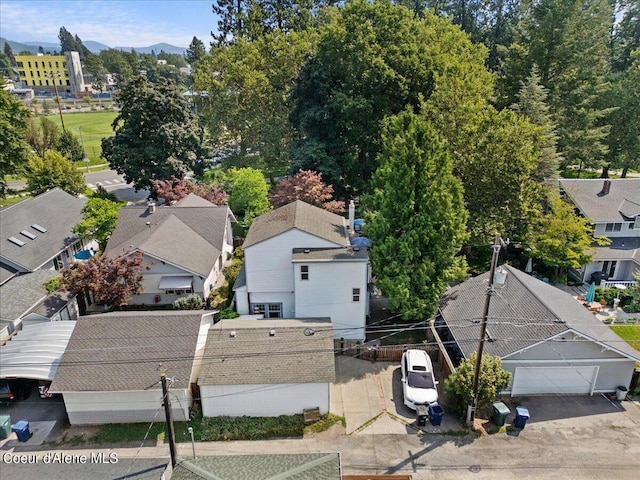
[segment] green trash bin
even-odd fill
[[[507,417],[510,413],[509,408],[502,402],[494,402],[493,405],[493,413],[492,418],[495,425],[500,426],[504,425]]]
[[[11,430],[11,422],[10,415],[0,415],[0,439],[5,439],[9,437],[12,431]]]

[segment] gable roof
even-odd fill
[[[619,261],[628,260],[634,261],[635,263],[640,264],[640,237],[613,237],[611,243],[609,245],[601,246],[593,246],[594,252],[592,261],[610,261],[615,260]]]
[[[14,264],[24,271],[34,271],[55,257],[68,246],[76,242],[79,238],[70,230],[84,218],[81,211],[87,201],[85,197],[78,198],[71,195],[58,188],[54,188],[36,197],[24,200],[0,211],[0,227],[1,234],[0,257],[5,263]],[[9,240],[10,236],[24,243],[21,247]],[[44,227],[46,232],[39,231],[34,225]],[[36,238],[32,238],[20,233],[24,231]]]
[[[160,388],[160,373],[164,370],[168,376],[178,380],[173,388],[188,388],[191,374],[202,317],[202,312],[176,311],[147,311],[143,312],[115,312],[79,318],[50,389],[51,392],[80,391],[122,391]]]
[[[179,462],[173,469],[172,480],[199,480],[203,479],[234,480],[241,478],[256,480],[281,479],[294,480],[337,480],[341,479],[340,470],[340,459],[338,453],[303,453],[299,454],[230,455],[200,456],[194,459],[185,459]]]
[[[349,242],[346,221],[343,217],[298,200],[277,209],[255,218],[245,239],[243,247],[246,248],[293,229],[297,229],[332,242],[339,246],[349,246]]]
[[[516,352],[571,330],[601,344],[625,357],[640,360],[640,354],[629,345],[567,293],[535,278],[508,265],[503,265],[508,273],[506,284],[497,288],[491,299],[487,329],[489,341],[485,342],[484,353],[504,358]],[[451,288],[441,302],[440,313],[453,335],[464,356],[468,358],[477,348],[481,327],[480,322],[487,291],[489,273],[487,272]]]
[[[47,316],[51,316],[61,309],[73,295],[66,294],[62,292],[57,292],[53,294],[49,295],[43,284],[52,278],[61,275],[56,270],[38,270],[34,272],[16,276],[10,281],[0,287],[0,318],[13,321],[22,317],[31,310],[40,305],[40,310]]]
[[[204,360],[199,378],[199,385],[240,385],[294,383],[322,383],[335,381],[335,370],[332,326],[329,318],[316,318],[314,319],[278,319],[274,320],[232,319],[223,320],[212,326],[209,332],[205,349]],[[275,330],[275,335],[270,336],[270,330]]]
[[[625,221],[625,217],[630,218],[640,213],[640,178],[631,178],[629,179],[605,179],[610,182],[609,194],[602,194],[604,179],[560,179],[559,182],[562,188],[582,213],[593,222],[620,222]]]
[[[156,208],[154,213],[150,213],[147,207],[135,206],[120,209],[117,225],[108,242],[105,253],[111,256],[118,256],[138,250],[201,275],[208,276],[215,261],[223,249],[228,216],[232,214],[227,206],[216,206],[202,199],[203,203],[189,195],[186,203],[178,203],[172,206]]]

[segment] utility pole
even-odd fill
[[[58,91],[55,77],[61,78],[60,72],[56,72],[55,75],[53,71],[50,71],[48,76],[52,79],[52,81],[54,88],[58,108],[61,121],[62,130],[66,133],[66,131],[62,113],[60,102],[60,98],[58,94]]]
[[[170,401],[165,372],[161,372],[161,381],[163,396],[163,403],[165,411],[167,434],[168,435],[170,452],[172,467],[176,466],[177,462],[174,427]]]
[[[493,251],[489,276],[489,284],[487,290],[481,324],[481,330],[478,347],[473,380],[473,395],[472,404],[468,406],[466,421],[467,425],[472,425],[474,420],[478,402],[479,379],[484,345],[486,338],[486,332],[491,296],[495,293],[494,284],[494,278],[501,247],[504,243],[501,238],[500,234],[496,234],[493,246]]]

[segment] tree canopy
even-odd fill
[[[449,282],[459,277],[461,263],[456,257],[467,238],[465,225],[467,218],[460,181],[453,176],[451,159],[442,140],[429,122],[408,110],[385,122],[382,150],[379,155],[380,164],[372,179],[372,193],[364,198],[366,224],[365,233],[371,238],[373,246],[370,255],[378,286],[389,301],[391,310],[402,313],[405,319],[427,319],[433,315]]]
[[[100,244],[100,250],[104,250],[109,236],[115,228],[117,223],[119,209],[124,205],[122,204],[98,197],[90,197],[82,209],[83,219],[71,229],[83,239],[94,239]]]
[[[188,171],[193,171],[197,174],[202,173],[204,160],[207,156],[208,152],[203,143],[203,130],[199,125],[187,102],[171,81],[160,79],[155,84],[140,76],[121,86],[116,97],[122,108],[112,124],[115,135],[102,140],[102,155],[117,172],[123,175],[128,182],[134,184],[136,190],[151,187],[153,180],[166,180],[172,177],[182,178]]]
[[[29,158],[25,175],[27,180],[27,188],[32,195],[38,195],[52,188],[59,188],[72,195],[76,196],[84,192],[87,188],[82,174],[76,167],[73,162],[65,157],[59,152],[55,150],[47,150],[43,157],[33,154]]]
[[[25,108],[21,102],[13,98],[13,96],[2,88],[2,83],[0,80],[0,197],[5,197],[7,186],[7,180],[6,176],[17,174],[23,169],[27,162],[30,149],[25,140],[25,136],[30,116],[30,112]]]
[[[294,175],[279,182],[273,190],[271,197],[271,202],[274,207],[277,208],[297,200],[300,200],[334,213],[343,213],[345,210],[345,201],[337,201],[333,199],[333,186],[325,184],[322,180],[322,174],[308,170],[301,170]]]

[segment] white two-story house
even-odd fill
[[[594,272],[605,272],[600,286],[611,287],[616,284],[627,286],[635,283],[635,276],[640,269],[640,179],[563,179],[559,180],[561,189],[571,200],[582,215],[590,220],[594,228],[594,235],[610,237],[611,243],[606,246],[594,246],[594,254],[592,262],[582,267],[579,272],[584,282],[591,283]]]
[[[265,318],[306,318],[331,317],[335,338],[363,340],[365,336],[366,318],[369,312],[369,298],[368,287],[370,276],[368,253],[366,248],[350,245],[346,219],[342,217],[301,201],[296,201],[254,219],[244,243],[245,262],[234,288],[237,312],[241,314],[261,315]]]
[[[205,299],[211,291],[219,287],[224,279],[222,269],[232,259],[233,245],[231,222],[235,220],[228,206],[217,206],[198,196],[191,194],[174,204],[157,208],[154,203],[147,206],[131,206],[120,209],[117,225],[108,242],[104,255],[114,258],[141,252],[143,256],[143,292],[132,297],[129,304],[169,304],[181,297],[194,293]]]

